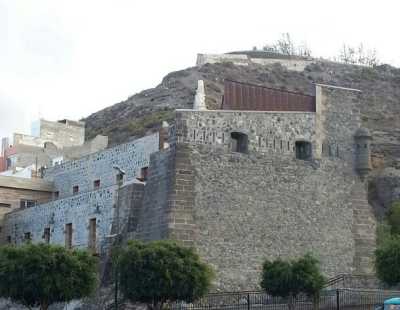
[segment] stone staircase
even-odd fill
[[[372,206],[368,205],[367,194],[367,186],[366,182],[356,182],[353,189],[352,194],[351,202],[353,210],[353,234],[355,245],[355,254],[353,262],[354,268],[353,274],[374,274],[374,253],[376,246],[376,220]]]

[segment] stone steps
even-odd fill
[[[360,182],[357,182],[354,187],[351,200],[353,211],[353,234],[355,245],[355,252],[354,263],[355,273],[373,274],[373,267],[374,253],[376,246],[376,220],[372,208],[368,203],[366,185]]]

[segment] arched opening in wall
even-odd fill
[[[248,137],[246,134],[238,132],[231,132],[231,150],[234,152],[244,153],[248,153]]]
[[[304,141],[296,141],[295,143],[296,157],[297,159],[306,160],[310,160],[312,157],[312,146],[310,142]]]

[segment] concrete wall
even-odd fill
[[[62,198],[73,195],[73,186],[79,186],[79,192],[86,192],[94,189],[94,180],[100,180],[101,187],[116,185],[116,176],[118,173],[112,166],[119,166],[126,173],[124,177],[125,181],[129,181],[135,179],[139,174],[141,168],[149,165],[150,154],[157,151],[159,146],[159,134],[156,133],[152,135],[96,153],[86,156],[76,160],[68,161],[45,170],[44,179],[54,182],[56,191],[59,191],[59,197]]]
[[[85,133],[85,124],[81,122],[72,121],[66,120],[63,122],[54,122],[41,119],[40,122],[40,137],[45,141],[49,141],[55,143],[58,147],[71,146],[81,145],[84,143]]]
[[[240,65],[247,66],[253,64],[261,65],[265,66],[274,64],[275,63],[279,63],[285,67],[289,70],[298,71],[300,72],[304,70],[306,66],[314,62],[312,59],[282,58],[254,58],[244,54],[197,54],[196,66],[201,66],[207,63],[213,64],[216,63],[222,63],[231,62],[236,65]]]

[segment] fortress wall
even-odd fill
[[[192,216],[195,225],[193,241],[201,256],[214,267],[217,273],[217,288],[224,290],[233,290],[254,289],[258,287],[262,264],[265,259],[294,258],[311,251],[320,259],[323,272],[328,276],[355,271],[353,261],[356,253],[352,229],[353,225],[353,211],[350,199],[354,183],[358,182],[357,177],[348,171],[343,161],[332,159],[324,159],[318,168],[312,163],[276,153],[268,156],[255,153],[250,154],[232,153],[201,145],[192,146],[188,157],[194,178],[194,202],[192,208]]]
[[[244,54],[197,54],[196,66],[201,66],[205,64],[224,63],[230,62],[237,65],[247,66],[251,64],[256,64],[264,66],[271,65],[275,63],[279,63],[283,66],[290,70],[302,72],[304,68],[315,61],[311,59],[283,58],[256,58],[250,57]]]
[[[136,210],[138,218],[137,223],[132,230],[132,234],[135,238],[143,240],[156,240],[168,238],[168,225],[167,216],[169,209],[169,196],[172,191],[173,174],[174,170],[175,149],[173,147],[151,155],[150,160],[149,173],[144,190],[144,196],[141,210]]]
[[[175,175],[180,176],[183,172],[188,176],[187,185],[174,183],[175,200],[182,202],[179,207],[172,205],[170,212],[170,236],[185,242],[191,241],[199,251],[201,256],[214,266],[217,272],[217,288],[225,290],[251,289],[257,287],[263,259],[292,258],[312,251],[321,261],[322,269],[328,277],[343,273],[371,273],[375,233],[375,220],[368,204],[364,184],[354,170],[354,133],[360,125],[359,92],[351,90],[321,85],[317,90],[317,113],[222,111],[201,111],[177,110],[177,150]],[[248,134],[248,154],[231,152],[230,132],[239,131]],[[304,161],[295,158],[294,142],[303,139],[312,142],[313,159]],[[195,199],[182,200],[191,196]],[[285,147],[289,141],[289,148]]]
[[[207,111],[177,110],[177,137],[178,143],[187,143],[199,145],[211,145],[229,150],[231,145],[231,138],[230,133],[236,131],[244,133],[248,135],[249,143],[249,152],[273,153],[286,154],[295,157],[294,145],[297,140],[301,140],[314,141],[315,135],[315,113],[305,112],[265,112],[243,111],[227,111],[223,110]]]
[[[73,231],[72,246],[78,248],[87,248],[89,235],[89,219],[96,218],[97,223],[96,227],[97,233],[98,246],[97,250],[100,252],[105,245],[106,236],[110,234],[114,213],[115,193],[116,187],[114,186],[96,191],[84,193],[69,198],[57,200],[52,202],[21,210],[15,211],[6,215],[4,223],[3,232],[4,238],[11,237],[11,242],[18,245],[24,242],[24,234],[29,232],[33,243],[44,242],[44,229],[49,227],[51,231],[50,242],[53,244],[65,245],[65,225],[72,222]],[[121,214],[122,219],[125,214]]]
[[[76,160],[68,161],[45,170],[45,179],[54,182],[56,190],[59,191],[59,197],[62,198],[73,195],[73,186],[79,186],[79,192],[86,192],[94,189],[94,180],[100,180],[102,186],[110,186],[116,184],[116,176],[118,172],[112,166],[118,166],[125,171],[124,181],[129,181],[135,179],[140,173],[140,169],[149,165],[150,154],[158,151],[159,143],[159,134],[156,133],[137,140],[86,156]]]

